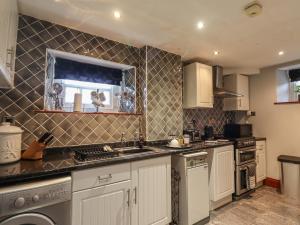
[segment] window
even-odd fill
[[[64,102],[63,106],[64,110],[68,111],[72,111],[73,107],[74,100],[74,96],[77,92],[78,93],[82,94],[82,101],[83,111],[91,112],[92,111],[96,111],[96,107],[93,105],[91,97],[91,92],[95,90],[98,94],[99,93],[103,92],[104,96],[105,96],[104,107],[100,107],[100,111],[102,109],[113,109],[113,103],[112,99],[113,95],[113,91],[114,89],[118,89],[118,87],[114,87],[114,85],[100,84],[95,83],[78,81],[68,80],[60,80],[61,85],[63,86],[64,94]],[[56,82],[58,81],[57,79]]]
[[[293,67],[287,68],[281,68],[277,70],[277,102],[293,102],[300,101],[300,70],[292,66]]]

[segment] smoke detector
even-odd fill
[[[257,1],[256,1],[249,3],[244,9],[245,13],[250,17],[254,17],[260,14],[261,14],[263,6],[262,8],[262,5]]]

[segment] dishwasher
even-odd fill
[[[172,156],[172,169],[178,173],[180,178],[178,190],[178,194],[176,195],[178,199],[175,204],[171,205],[177,205],[178,209],[178,214],[176,219],[173,218],[173,224],[185,225],[204,224],[208,222],[210,218],[209,213],[209,190],[208,173],[207,152],[198,152],[194,153],[181,154]]]

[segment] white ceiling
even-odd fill
[[[223,65],[225,68],[251,71],[263,67],[293,60],[300,58],[300,0],[259,0],[263,7],[262,14],[254,18],[249,18],[243,11],[244,6],[252,0],[62,0],[58,1],[52,0],[19,0],[19,7],[20,13],[39,18],[118,41],[139,47],[149,45],[163,49],[182,55],[185,60],[196,58],[204,62]],[[117,21],[113,15],[113,11],[117,9],[121,11],[121,18]],[[201,30],[197,30],[196,25],[199,20],[203,21],[205,27]],[[280,49],[286,52],[282,57],[277,54]],[[214,50],[220,51],[220,55],[216,56],[212,55]]]

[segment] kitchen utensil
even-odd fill
[[[7,122],[3,122],[0,127],[0,164],[8,163],[13,162],[20,160],[21,156],[21,142],[23,130],[20,128],[16,126],[12,126],[11,124]]]
[[[22,159],[37,160],[42,159],[43,157],[43,151],[45,148],[45,143],[40,143],[37,141],[33,141],[27,149],[22,154]]]
[[[178,140],[174,139],[172,140],[171,140],[170,144],[169,142],[169,147],[180,147]]]
[[[52,134],[49,132],[47,132],[43,134],[38,140],[39,143],[44,143],[47,138],[50,138],[48,137]]]
[[[54,136],[51,135],[45,142],[45,145],[47,145],[53,140]]]

